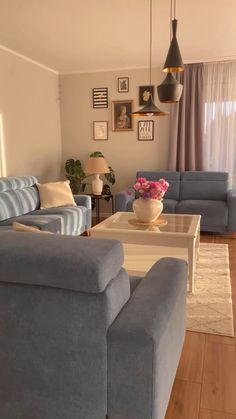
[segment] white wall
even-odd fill
[[[147,69],[138,70],[99,72],[95,73],[60,75],[61,127],[62,131],[62,155],[63,165],[62,169],[64,174],[64,162],[69,158],[80,159],[84,165],[90,153],[97,150],[103,153],[108,163],[114,169],[117,181],[112,191],[119,190],[132,184],[137,170],[156,170],[167,169],[167,165],[169,138],[169,116],[154,117],[154,141],[147,142],[137,141],[137,121],[143,119],[139,117],[134,117],[134,131],[112,132],[112,120],[111,101],[134,99],[134,110],[138,109],[138,86],[149,84],[148,79],[149,75]],[[97,87],[108,87],[109,109],[92,109],[92,89]],[[93,121],[105,121],[109,121],[109,141],[93,141]],[[155,86],[155,102],[162,110],[168,110],[168,105],[158,104],[156,97],[156,87],[164,78],[164,73],[159,69],[154,69],[152,82]],[[117,77],[129,77],[129,93],[117,93]]]
[[[13,54],[6,51],[0,50],[0,134],[2,129],[2,143],[5,153],[5,168],[2,175],[14,176],[15,175],[37,175],[41,181],[52,180],[58,179],[60,175],[61,161],[61,143],[60,120],[58,93],[58,75],[42,68]]]

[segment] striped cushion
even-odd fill
[[[0,193],[0,221],[6,220],[6,219],[17,216],[22,215],[22,207],[18,197],[15,191],[6,191],[8,192],[4,192]]]
[[[18,177],[4,177],[0,178],[0,192],[25,188],[25,187],[29,187],[35,185],[38,181],[37,177],[33,176],[20,176]]]
[[[39,195],[38,190],[36,186],[32,186],[34,187],[23,188],[25,189],[19,189],[15,191],[21,204],[22,211],[22,215],[27,213],[35,210],[38,209],[40,204],[39,199]]]

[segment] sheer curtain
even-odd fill
[[[230,62],[204,63],[203,68],[203,74],[204,110],[204,128],[203,143],[204,169],[212,171],[225,171],[229,173],[229,178],[230,186],[236,186],[236,60]]]

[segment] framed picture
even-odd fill
[[[146,86],[139,86],[139,106],[143,106],[146,105],[151,93],[153,100],[154,98],[154,85],[148,85]]]
[[[93,108],[108,108],[108,88],[93,88]]]
[[[144,120],[142,121],[138,121],[138,140],[141,141],[153,141],[154,139],[154,121],[152,120]]]
[[[124,101],[113,101],[112,104],[112,130],[115,131],[129,131],[133,130],[132,111],[133,101],[131,100],[128,100]]]
[[[108,140],[108,121],[94,121],[93,124],[93,139],[97,141]]]
[[[124,77],[122,78],[118,78],[118,92],[122,93],[129,92],[129,79],[128,77]]]

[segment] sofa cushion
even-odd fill
[[[163,212],[166,213],[175,213],[176,211],[175,212],[176,206],[178,201],[171,199],[165,199],[164,197],[163,202]]]
[[[224,201],[226,200],[228,185],[228,174],[224,172],[214,172],[192,171],[187,172],[181,172],[180,195],[180,200],[220,200]]]
[[[114,240],[67,236],[47,234],[49,235],[32,234],[29,238],[29,233],[10,233],[5,231],[0,233],[0,253],[1,257],[0,272],[0,278],[3,282],[6,277],[7,282],[29,284],[60,288],[90,293],[99,293],[104,291],[110,281],[123,271],[122,266],[124,259],[122,244],[118,241]]]
[[[176,213],[189,214],[200,214],[202,218],[201,219],[201,226],[222,226],[226,227],[228,223],[228,208],[226,202],[222,201],[210,200],[183,200],[177,204],[176,209]]]
[[[61,221],[61,234],[68,234],[75,235],[79,234],[86,229],[87,211],[86,207],[80,206],[73,207],[67,206],[63,206],[59,207],[55,207],[44,209],[40,209],[31,213],[35,215],[40,215],[43,217],[46,215],[56,215]]]
[[[61,181],[57,182],[51,182],[43,184],[37,184],[39,192],[40,200],[40,208],[42,209],[61,206],[76,206],[69,184],[69,181]]]
[[[28,214],[16,217],[11,218],[1,222],[0,225],[0,232],[3,227],[9,226],[7,227],[11,227],[13,222],[17,222],[23,224],[34,227],[41,229],[39,230],[48,231],[54,233],[61,233],[62,228],[61,225],[61,217],[55,214],[35,215],[35,212],[32,212],[32,215]]]
[[[34,227],[27,225],[16,222],[13,222],[12,225],[13,230],[15,231],[22,232],[39,233],[52,234],[51,232],[47,231],[40,230],[38,227]]]
[[[32,186],[36,184],[38,180],[37,177],[33,176],[21,176],[17,177],[4,177],[0,178],[0,192],[4,192],[4,191],[20,189]]]
[[[179,200],[180,188],[180,172],[172,171],[138,171],[136,175],[138,177],[144,177],[148,180],[160,180],[158,179],[163,178],[169,183],[169,187],[165,195],[165,198],[168,199]]]

